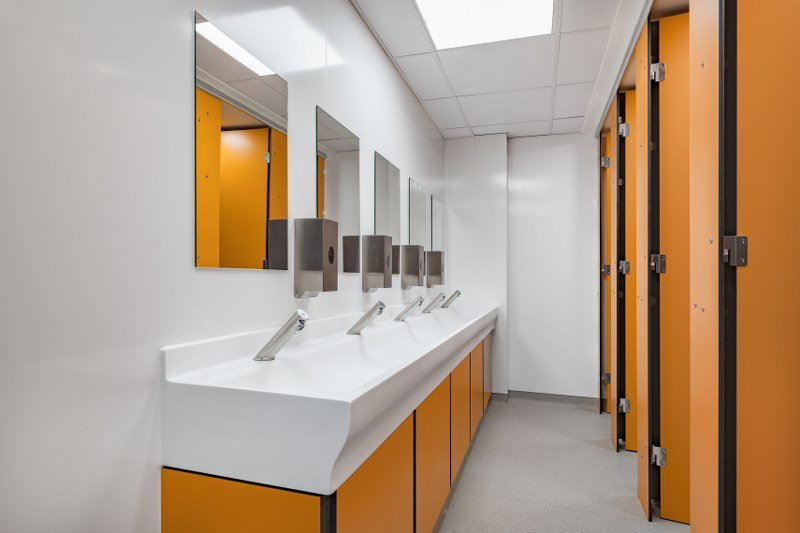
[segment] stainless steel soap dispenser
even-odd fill
[[[439,285],[444,285],[444,251],[430,251],[425,253],[426,277],[426,286],[429,288]]]
[[[364,235],[362,238],[362,292],[372,292],[381,288],[390,288],[392,284],[392,240],[390,236],[378,235]]]
[[[295,251],[294,272],[295,297],[300,298],[318,296],[321,292],[338,291],[338,223],[334,220],[313,218],[312,219],[295,219],[295,240],[294,247]]]
[[[403,245],[401,248],[401,260],[402,264],[401,273],[401,289],[405,290],[412,287],[424,285],[424,248],[420,245]]]

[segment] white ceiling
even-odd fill
[[[288,86],[286,81],[276,74],[259,76],[211,43],[201,35],[196,34],[196,66],[198,70],[213,77],[218,82],[216,87],[233,101],[239,102],[244,106],[255,104],[254,110],[271,114],[286,120],[288,116]],[[253,124],[252,120],[248,122],[243,114],[229,108],[223,115],[224,127],[232,127],[236,125],[247,127]],[[242,95],[253,102],[246,102]]]
[[[620,0],[554,0],[553,34],[436,51],[414,0],[351,0],[395,63],[445,138],[506,132],[511,137],[581,132],[591,102],[598,99],[595,91],[611,30],[617,15]]]

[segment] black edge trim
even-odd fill
[[[736,418],[737,356],[736,352],[737,302],[737,282],[736,269],[728,267],[722,261],[723,235],[737,235],[737,33],[737,0],[720,0],[719,38],[719,195],[719,299],[719,447],[718,524],[720,533],[734,533],[737,527],[736,520]]]

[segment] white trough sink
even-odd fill
[[[163,348],[163,463],[167,466],[325,495],[333,493],[456,366],[459,361],[493,328],[498,308],[455,304],[450,308],[408,317],[405,323],[392,321],[402,306],[389,308],[359,336],[349,336],[344,332],[361,316],[357,314],[311,321],[278,354],[274,361],[253,361],[253,356],[279,328],[272,328]]]

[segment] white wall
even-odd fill
[[[508,154],[509,299],[508,304],[509,328],[509,388],[513,390],[579,396],[596,397],[598,393],[599,355],[599,194],[597,140],[590,134],[513,139],[509,141]]]
[[[445,228],[446,270],[445,281],[448,289],[460,289],[463,293],[461,301],[475,303],[491,303],[497,305],[500,311],[493,339],[492,360],[492,391],[505,394],[508,390],[507,307],[507,140],[505,135],[491,135],[445,141]]]
[[[193,8],[197,10],[289,81],[289,218],[315,216],[315,105],[320,105],[360,137],[361,230],[372,233],[373,150],[377,150],[401,168],[404,192],[411,175],[433,194],[443,192],[443,139],[347,0],[297,0],[288,5],[277,0],[57,1],[5,2],[0,27],[3,123],[0,133],[0,250],[0,530],[16,532],[147,532],[159,530],[160,405],[158,349],[164,345],[280,324],[296,304],[289,272],[194,269],[193,72]],[[378,296],[389,304],[401,302],[399,287],[363,297],[357,275],[343,280],[339,292],[304,303],[313,318],[361,310]],[[403,236],[408,227],[404,208]]]

